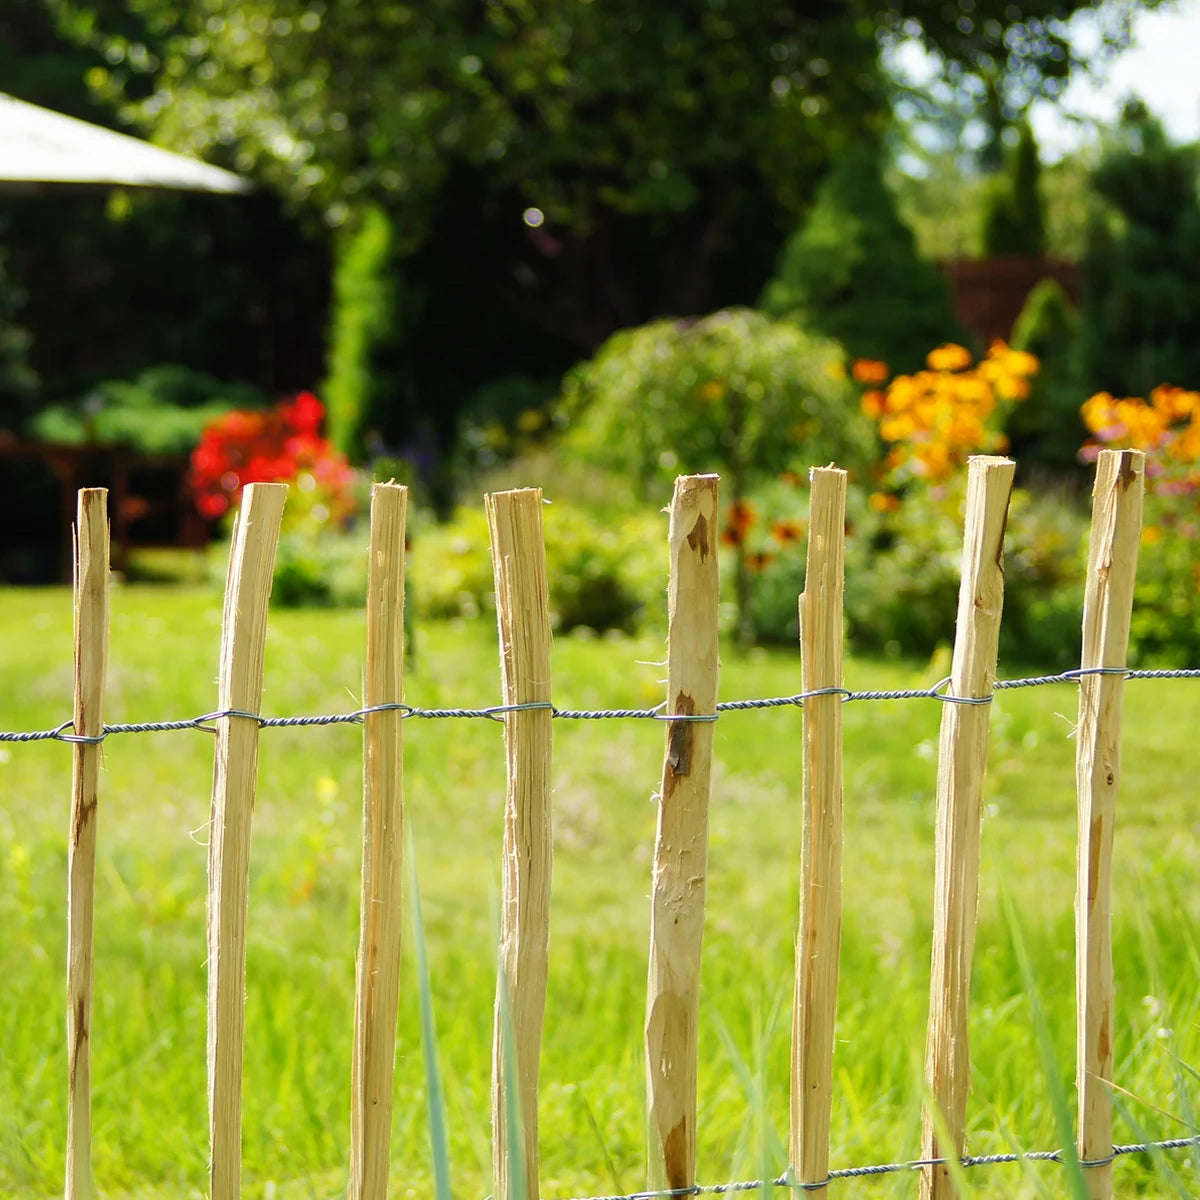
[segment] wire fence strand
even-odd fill
[[[835,1180],[867,1177],[909,1172],[946,1164],[951,1161],[945,1158],[910,1160],[899,1162],[830,1170],[823,1181],[807,1183],[793,1179],[787,1172],[777,1178],[670,1189],[651,1189],[629,1193],[576,1198],[576,1200],[657,1200],[661,1198],[727,1194],[776,1188],[805,1192],[823,1191]],[[1189,1137],[1120,1145],[1115,1145],[1111,1155],[1095,1160],[1077,1160],[1082,1168],[1109,1166],[1116,1158],[1138,1154],[1155,1154],[1164,1151],[1200,1146],[1200,1134]],[[1060,1163],[1068,1161],[1067,1152],[1059,1150],[965,1156],[958,1161],[963,1168],[1009,1164],[1025,1161],[1042,1161]]]
[[[788,707],[802,708],[807,701],[829,695],[841,696],[843,703],[904,700],[925,700],[966,705],[990,705],[996,691],[1039,687],[1059,683],[1078,683],[1088,675],[1120,676],[1127,680],[1200,679],[1200,668],[1158,669],[1129,669],[1118,667],[1077,668],[1056,674],[994,681],[992,694],[978,697],[956,696],[945,691],[951,680],[948,676],[929,688],[881,690],[852,690],[833,686],[787,696],[723,701],[717,704],[715,713],[684,714],[667,712],[665,702],[651,708],[590,709],[560,709],[549,701],[470,708],[427,708],[400,702],[389,702],[361,708],[347,713],[272,717],[236,709],[215,710],[190,719],[106,724],[97,736],[77,734],[70,719],[49,730],[0,732],[0,743],[26,743],[51,740],[74,744],[98,744],[116,735],[197,730],[214,733],[214,721],[234,718],[255,721],[262,728],[293,728],[361,724],[372,714],[398,711],[404,719],[484,719],[501,722],[509,714],[538,710],[550,712],[555,719],[576,720],[644,719],[671,722],[716,722],[722,713]]]

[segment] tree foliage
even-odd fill
[[[945,279],[934,264],[918,257],[912,232],[899,218],[896,200],[883,179],[882,149],[866,138],[845,152],[824,180],[805,219],[785,247],[775,276],[764,292],[760,307],[773,316],[790,318],[802,326],[840,341],[854,357],[882,359],[899,371],[916,370],[929,346],[958,338],[958,329]]]
[[[337,258],[333,282],[333,304],[328,376],[324,390],[329,409],[330,437],[341,452],[361,459],[369,436],[384,417],[389,404],[411,411],[413,407],[408,375],[402,362],[412,321],[404,301],[401,264],[396,253],[394,228],[388,214],[376,205],[363,210],[360,220],[343,232],[343,251]]]
[[[745,256],[757,227],[774,243],[749,257],[765,275],[770,259],[833,153],[887,120],[890,105],[878,66],[880,42],[918,36],[943,56],[949,79],[999,75],[1024,97],[1060,88],[1071,62],[1063,24],[1080,0],[976,0],[970,7],[927,0],[692,0],[682,5],[645,5],[636,0],[434,0],[428,3],[360,0],[47,0],[76,39],[103,45],[109,66],[91,73],[100,90],[119,98],[166,143],[252,173],[339,223],[367,196],[392,209],[406,250],[428,240],[451,188],[470,186],[478,221],[504,224],[513,234],[503,266],[511,294],[536,293],[543,315],[580,348],[592,349],[613,329],[665,311],[697,311],[727,299],[707,292],[716,260]],[[592,295],[563,305],[564,276],[594,275]],[[654,284],[634,268],[648,241],[655,247]],[[542,224],[522,226],[525,211],[535,209]]]
[[[1038,147],[1029,121],[1022,121],[1018,128],[1018,140],[1008,155],[1005,172],[996,181],[988,197],[984,222],[984,251],[987,256],[1021,255],[1041,259],[1046,249],[1045,217],[1040,189],[1041,167]]]
[[[976,0],[971,7],[934,0],[691,0],[673,5],[611,0],[40,0],[70,37],[99,56],[87,74],[94,89],[165,144],[249,174],[284,195],[302,213],[351,227],[369,204],[388,214],[414,303],[412,388],[434,426],[439,455],[448,455],[459,411],[494,377],[545,378],[592,352],[614,332],[668,313],[703,313],[753,300],[829,164],[864,134],[878,134],[890,119],[892,97],[879,64],[882,44],[918,36],[944,57],[946,78],[962,92],[981,70],[1014,82],[1012,95],[1052,92],[1064,82],[1070,58],[1063,23],[1082,0]],[[395,447],[412,435],[409,417],[396,405],[378,431]]]
[[[1091,224],[1084,259],[1081,346],[1085,382],[1090,389],[1128,395],[1145,395],[1162,381],[1187,386],[1200,378],[1200,281],[1194,267],[1200,259],[1200,149],[1170,144],[1160,123],[1140,105],[1129,106],[1114,141],[1093,174],[1093,189],[1104,205]]]

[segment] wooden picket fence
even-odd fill
[[[718,675],[718,479],[701,474],[678,479],[670,512],[669,644],[665,750],[654,861],[645,1040],[650,1182],[661,1189],[695,1186],[699,987],[707,869],[707,828]],[[495,1189],[498,1200],[538,1197],[538,1070],[546,991],[551,863],[551,636],[540,489],[488,495],[501,656],[507,775],[493,1098]],[[936,898],[921,1159],[944,1161],[921,1168],[921,1196],[943,1200],[957,1194],[948,1160],[964,1156],[969,1074],[967,1016],[980,870],[981,802],[1003,595],[1003,540],[1015,464],[1004,458],[978,457],[969,464],[962,574],[952,666],[941,723],[937,788]],[[1077,759],[1079,806],[1077,931],[1079,1154],[1092,1200],[1111,1197],[1113,1021],[1110,896],[1113,823],[1120,773],[1121,704],[1142,506],[1144,455],[1105,450],[1098,461],[1084,607]],[[813,469],[805,593],[800,598],[803,687],[803,850],[793,1018],[789,1181],[799,1188],[827,1182],[841,923],[844,471]],[[233,536],[224,606],[209,858],[207,1051],[212,1200],[239,1197],[247,891],[268,601],[286,486],[248,486]],[[401,936],[402,768],[406,488],[380,483],[371,501],[364,726],[364,840],[352,1078],[350,1200],[383,1200],[387,1193]],[[76,540],[73,789],[69,884],[67,1199],[91,1198],[90,1057],[96,826],[108,635],[109,537],[104,490],[80,492]]]

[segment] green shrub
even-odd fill
[[[182,454],[194,448],[205,426],[229,410],[264,407],[267,398],[260,390],[246,384],[223,381],[183,366],[163,365],[146,368],[132,381],[106,381],[73,403],[46,408],[28,421],[27,433],[40,440],[67,445],[89,444],[123,446],[148,454]]]
[[[575,369],[564,382],[562,418],[568,425],[562,453],[583,467],[594,466],[629,479],[645,501],[669,498],[676,475],[715,471],[723,474],[723,499],[731,504],[757,481],[792,467],[805,470],[810,463],[836,460],[841,466],[862,467],[874,449],[873,434],[859,407],[857,391],[848,382],[843,353],[837,343],[810,337],[792,324],[772,320],[748,309],[734,309],[693,320],[662,320],[614,334],[590,361]]]
[[[912,232],[900,219],[896,201],[883,177],[884,151],[868,139],[847,150],[823,181],[803,222],[784,247],[774,276],[764,291],[758,306],[771,317],[790,319],[807,330],[839,340],[852,357],[886,361],[898,373],[920,369],[926,350],[943,342],[964,340],[953,312],[948,285],[936,265],[919,257]]]
[[[613,335],[593,359],[570,374],[564,384],[565,456],[584,467],[595,466],[631,481],[644,501],[669,497],[676,475],[716,471],[722,475],[721,502],[726,511],[736,508],[754,486],[781,472],[833,461],[857,473],[867,466],[876,447],[874,431],[860,409],[858,391],[849,383],[842,348],[835,342],[810,337],[791,322],[775,321],[751,310],[735,309],[688,321],[663,320]],[[748,605],[752,586],[739,558],[734,581],[738,636],[744,643],[753,640]]]
[[[613,629],[631,632],[664,601],[667,576],[666,524],[662,516],[625,517],[613,522],[601,521],[572,506],[557,503],[546,506],[544,524],[551,612],[556,630],[563,632],[582,627],[600,632]],[[493,577],[486,517],[481,510],[460,509],[451,522],[420,531],[414,539],[411,574],[417,615],[432,618],[473,618],[494,609]]]
[[[1087,434],[1079,410],[1086,396],[1078,364],[1080,317],[1063,286],[1053,279],[1043,279],[1031,290],[1012,331],[1012,348],[1033,354],[1040,361],[1040,370],[1032,382],[1030,396],[1012,409],[1005,428],[1011,442],[1011,453],[1022,468],[1035,464],[1057,474],[1071,473],[1078,467],[1078,451]]]
[[[365,604],[367,585],[368,534],[365,528],[344,534],[285,533],[280,538],[276,559],[271,605],[281,608],[361,607]]]
[[[960,488],[956,489],[957,500],[921,494],[908,497],[896,512],[860,528],[848,547],[846,597],[848,634],[857,648],[922,657],[953,641],[961,570],[963,532]],[[1078,507],[1057,496],[1036,497],[1018,488],[1013,494],[1005,542],[1005,593],[1000,646],[1001,662],[1061,670],[1078,665],[1081,639],[1085,519]]]

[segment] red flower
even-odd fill
[[[268,411],[232,411],[209,425],[192,455],[190,481],[199,512],[212,520],[222,515],[240,500],[242,489],[249,483],[290,481],[302,474],[312,474],[328,494],[326,501],[331,511],[344,513],[350,509],[353,474],[347,462],[319,432],[325,409],[317,397],[309,392],[304,392]]]

